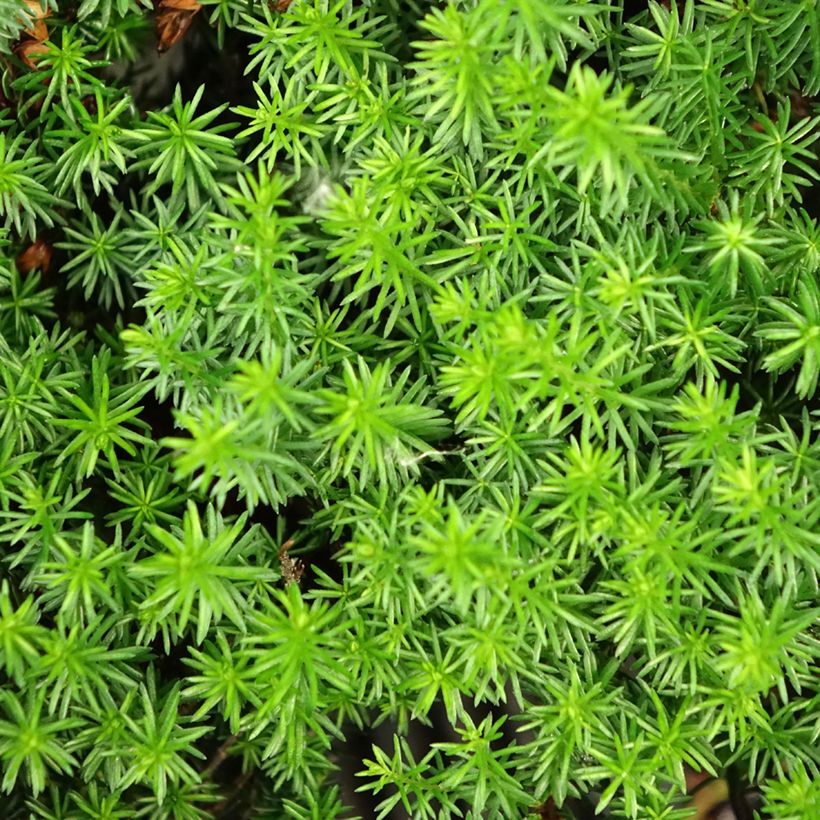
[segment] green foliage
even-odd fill
[[[181,783],[191,785],[198,784],[200,777],[191,764],[191,759],[204,756],[192,747],[195,741],[209,731],[207,726],[185,726],[189,721],[179,718],[180,693],[179,686],[175,687],[158,702],[153,680],[149,678],[148,684],[141,686],[140,693],[143,713],[139,722],[125,717],[131,740],[129,747],[131,758],[119,786],[126,787],[134,783],[149,783],[159,806],[165,803],[169,788]]]
[[[54,464],[58,464],[76,453],[81,453],[76,468],[78,477],[91,475],[101,454],[105,456],[115,476],[119,475],[119,465],[115,449],[121,448],[131,455],[135,454],[135,443],[147,444],[149,439],[124,425],[137,416],[142,408],[133,405],[142,398],[144,392],[140,384],[127,384],[111,389],[108,372],[109,350],[104,350],[102,355],[94,357],[91,362],[90,396],[87,401],[79,396],[68,396],[65,417],[59,416],[51,420],[52,424],[74,431]]]
[[[246,520],[241,517],[228,530],[209,507],[207,533],[203,531],[196,507],[190,501],[183,519],[183,532],[175,536],[155,525],[148,525],[147,531],[165,550],[133,564],[129,571],[137,579],[149,579],[148,594],[141,606],[158,619],[165,619],[172,612],[177,615],[175,622],[178,635],[182,635],[189,620],[197,622],[196,641],[201,643],[209,631],[212,622],[219,623],[224,613],[239,629],[245,628],[241,610],[246,602],[237,587],[250,586],[250,582],[274,578],[276,574],[256,567],[237,565],[237,556],[246,551],[255,534],[252,529],[241,541],[237,542]]]
[[[70,773],[77,760],[65,749],[60,739],[61,734],[77,726],[79,721],[75,719],[65,718],[57,720],[44,719],[42,714],[45,690],[38,696],[30,694],[24,705],[13,692],[3,692],[4,713],[11,719],[0,722],[0,756],[3,760],[4,776],[1,789],[7,793],[11,791],[19,775],[23,773],[34,797],[45,788],[48,769]]]
[[[93,194],[98,196],[101,189],[112,195],[116,177],[104,169],[109,168],[122,174],[126,172],[126,160],[134,155],[123,143],[128,137],[128,132],[117,125],[117,121],[132,104],[127,97],[120,98],[108,111],[101,90],[97,89],[92,103],[87,104],[97,109],[95,114],[90,113],[87,107],[72,97],[72,102],[76,108],[76,123],[64,113],[61,117],[67,127],[50,132],[47,136],[48,143],[56,149],[58,173],[54,181],[55,188],[63,195],[71,187],[79,203],[84,197],[82,182],[84,173],[90,175]],[[77,139],[77,127],[85,133]]]
[[[19,150],[24,138],[22,133],[9,142],[6,134],[0,133],[0,216],[4,217],[4,229],[14,228],[20,234],[28,234],[33,240],[38,219],[46,226],[54,225],[54,221],[47,209],[53,207],[58,200],[46,188],[38,178],[44,171],[44,161],[36,155],[34,144],[29,143],[24,151]]]
[[[195,116],[205,87],[200,87],[190,101],[182,102],[180,87],[176,88],[170,112],[149,112],[149,123],[140,125],[134,132],[137,160],[132,166],[133,170],[145,168],[152,181],[144,190],[151,194],[166,183],[170,183],[172,201],[184,192],[189,208],[194,209],[200,205],[200,191],[208,191],[220,200],[214,172],[221,173],[240,167],[234,156],[233,142],[221,132],[232,129],[229,123],[211,125],[226,106]]]
[[[94,45],[85,42],[79,26],[60,27],[58,37],[51,38],[44,44],[45,52],[37,59],[35,69],[15,79],[13,87],[21,96],[21,111],[31,115],[36,109],[38,116],[44,117],[51,110],[58,99],[61,111],[67,118],[72,119],[77,111],[77,99],[98,90],[101,84],[92,71],[106,65],[105,60],[93,59]]]
[[[820,90],[820,8],[815,0],[767,0],[580,3],[567,0],[379,0],[207,1],[178,45],[158,59],[148,31],[163,11],[142,0],[51,1],[42,19],[22,0],[0,0],[0,786],[3,818],[521,817],[560,809],[568,817],[687,818],[687,774],[725,775],[763,795],[758,817],[810,820],[820,816],[818,573],[820,569],[820,246],[817,94]]]

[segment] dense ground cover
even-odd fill
[[[137,0],[0,0],[0,762],[3,818],[469,817],[582,816],[593,807],[614,817],[685,819],[686,773],[729,774],[736,814],[750,813],[743,791],[762,793],[762,815],[789,820],[820,818],[818,688],[820,271],[815,104],[820,88],[820,10],[814,0],[722,0],[589,3],[566,0],[336,0],[157,0],[149,7]]]

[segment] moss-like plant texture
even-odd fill
[[[0,816],[17,818],[543,818],[601,816],[673,820],[705,816],[687,796],[694,778],[727,776],[736,813],[782,820],[820,819],[819,571],[820,567],[820,245],[816,102],[820,89],[820,5],[814,0],[444,0],[0,0]]]

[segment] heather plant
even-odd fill
[[[692,779],[721,777],[736,818],[820,818],[819,585],[820,562],[820,243],[817,97],[820,93],[820,8],[815,0],[696,0],[584,2],[577,0],[270,0],[0,0],[0,814],[4,818],[549,818],[705,818]]]

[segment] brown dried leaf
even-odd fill
[[[53,252],[51,244],[43,239],[38,238],[17,256],[16,263],[17,269],[22,274],[27,274],[34,270],[39,270],[44,273],[50,268]]]
[[[43,9],[39,0],[24,0],[24,4],[30,9],[31,15],[26,22],[25,18],[21,22],[28,23],[30,27],[25,29],[25,33],[31,38],[38,42],[42,42],[48,39],[48,30],[44,20],[51,15],[51,10],[47,8]]]
[[[194,17],[202,8],[201,4],[195,0],[154,0],[157,37],[158,37],[158,52],[163,53],[178,43],[184,36],[190,27]]]
[[[49,49],[43,42],[27,39],[17,44],[14,48],[14,52],[19,59],[30,69],[35,70],[37,67],[35,59],[38,55],[48,54]]]

